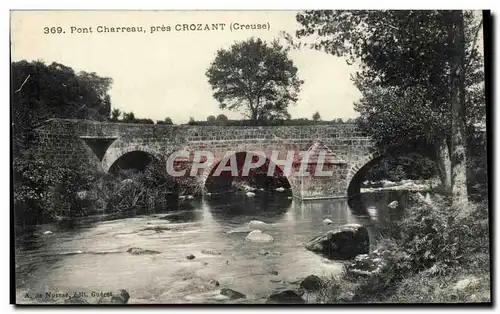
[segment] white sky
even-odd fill
[[[213,98],[205,73],[217,50],[253,36],[269,41],[279,36],[281,30],[294,34],[297,27],[294,11],[134,11],[17,11],[11,13],[11,61],[42,59],[48,64],[55,61],[71,67],[76,71],[95,72],[99,75],[113,78],[114,82],[110,93],[113,108],[118,108],[123,111],[133,111],[137,117],[161,120],[168,116],[177,124],[187,122],[191,116],[198,120],[205,120],[208,115],[224,113],[231,118],[242,118],[239,113],[219,109],[218,104]],[[324,120],[354,117],[358,115],[353,109],[353,102],[359,99],[360,94],[350,81],[350,76],[357,68],[346,64],[345,60],[313,50],[291,51],[290,56],[299,70],[298,74],[304,82],[298,103],[288,109],[293,118],[310,117],[318,110]],[[270,23],[270,31],[255,30],[235,31],[172,32],[150,34],[150,25],[169,25],[173,28],[178,23],[232,23]],[[97,25],[116,26],[144,26],[148,33],[111,34],[95,33]],[[62,26],[67,34],[43,35],[44,26]],[[94,28],[93,34],[69,34],[71,26]]]

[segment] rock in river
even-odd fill
[[[310,275],[307,277],[301,282],[300,287],[306,291],[316,291],[320,289],[323,283],[321,279],[317,276],[313,275]]]
[[[218,281],[214,279],[213,279],[209,281],[209,285],[214,288],[219,286],[220,285],[219,281]]]
[[[223,288],[222,290],[221,288],[220,294],[226,296],[231,299],[236,299],[245,298],[247,297],[243,294],[234,290],[227,288]]]
[[[196,257],[192,254],[190,254],[185,257],[189,260],[195,259],[194,258]]]
[[[307,250],[320,254],[330,259],[350,259],[359,254],[367,254],[369,251],[369,235],[366,228],[357,224],[348,224],[350,225],[345,225],[338,230],[334,231],[330,231],[323,235],[317,237],[308,242],[305,246]]]
[[[273,240],[272,236],[271,236],[267,234],[261,232],[263,231],[257,230],[253,230],[247,235],[245,239],[252,242],[267,243],[272,242]]]
[[[257,220],[253,220],[248,223],[248,228],[251,230],[265,230],[271,227],[270,226],[270,225],[262,221]]]
[[[266,304],[304,304],[305,300],[293,290],[283,290],[285,291],[274,292],[276,293],[271,294],[266,302]]]
[[[327,218],[323,220],[323,223],[328,225],[333,224],[333,221],[331,219]]]
[[[143,249],[141,248],[134,247],[130,248],[126,251],[132,255],[147,255],[160,254],[160,252],[152,250]]]
[[[398,201],[392,201],[392,202],[388,204],[388,206],[390,209],[394,209],[398,207],[399,203],[398,205]]]
[[[203,249],[200,251],[202,254],[213,255],[221,255],[221,253],[211,249]]]
[[[280,256],[281,254],[280,252],[270,251],[262,249],[260,250],[259,250],[258,254],[264,256],[271,255],[276,256]]]

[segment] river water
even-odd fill
[[[66,224],[56,223],[36,226],[16,233],[16,295],[18,303],[64,303],[64,297],[45,298],[45,293],[64,294],[85,293],[89,303],[97,302],[99,292],[111,292],[121,289],[127,290],[131,297],[128,303],[263,303],[273,291],[285,288],[296,288],[301,279],[309,275],[328,276],[338,274],[342,268],[342,262],[328,260],[304,249],[304,244],[312,238],[336,227],[350,223],[362,224],[373,234],[375,225],[391,219],[397,219],[401,210],[389,210],[386,204],[398,199],[402,208],[406,198],[401,192],[384,192],[380,193],[363,194],[356,202],[349,202],[345,199],[301,202],[290,197],[288,193],[258,194],[250,199],[244,193],[190,200],[193,210],[126,217],[107,215],[89,217]],[[260,220],[270,225],[264,232],[272,236],[275,240],[270,243],[255,243],[244,240],[249,232],[248,223],[252,220]],[[230,288],[246,295],[246,299],[228,300],[218,292],[222,288]],[[161,252],[153,255],[133,255],[126,252],[131,246]],[[332,219],[334,225],[325,225],[322,221],[326,218]],[[220,284],[217,288],[209,283],[216,279]],[[185,257],[191,253],[196,257],[190,260]],[[44,297],[39,299],[35,293],[41,293]]]

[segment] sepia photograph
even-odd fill
[[[346,304],[463,304],[492,305],[489,145],[491,104],[489,37],[492,31],[490,11],[468,10],[219,10],[10,10],[11,238],[12,303],[19,305],[131,305],[205,304],[225,305]]]

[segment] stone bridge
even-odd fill
[[[294,196],[302,200],[346,197],[359,193],[360,184],[367,170],[383,155],[374,149],[371,139],[361,134],[354,124],[291,126],[267,126],[263,127],[233,126],[205,126],[138,124],[100,122],[80,120],[50,119],[37,129],[38,150],[56,162],[75,162],[87,164],[101,171],[110,172],[120,163],[137,168],[144,167],[151,158],[167,158],[172,152],[180,150],[195,151],[211,151],[215,157],[211,165],[199,175],[199,184],[204,185],[211,170],[229,150],[236,153],[257,151],[270,158],[272,151],[280,151],[286,156],[286,151],[327,151],[329,169],[333,170],[334,175],[330,177],[287,177]]]

